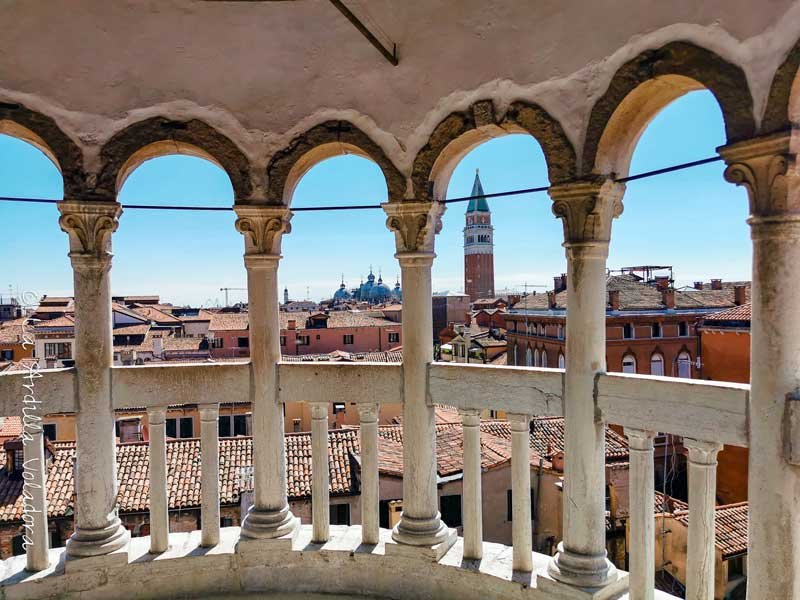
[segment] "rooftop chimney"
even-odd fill
[[[548,291],[547,293],[548,301],[548,308],[551,309],[555,309],[556,307],[556,293],[552,291]]]
[[[697,290],[703,290],[704,286],[703,282],[701,281],[695,281],[693,287]]]
[[[670,288],[662,289],[662,300],[666,308],[671,309],[675,309],[675,290]]]
[[[722,279],[711,279],[711,289],[714,290],[722,290]]]
[[[288,329],[291,330],[295,330],[296,328],[296,321],[295,319],[292,319],[288,320]]]
[[[666,290],[669,286],[669,276],[656,276],[655,279],[656,288],[661,291]]]
[[[734,303],[736,306],[740,306],[746,303],[746,285],[734,285]]]
[[[554,291],[557,293],[561,291],[562,291],[562,278],[559,274],[559,276],[555,276],[553,277],[554,285]]]
[[[612,311],[618,311],[620,307],[620,290],[608,290],[608,302]]]

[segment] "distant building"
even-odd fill
[[[433,340],[441,342],[440,336],[440,332],[446,328],[451,323],[457,324],[465,322],[468,313],[470,309],[470,300],[469,295],[449,292],[441,294],[434,294],[432,298],[433,322]]]
[[[469,201],[465,216],[464,239],[464,257],[465,271],[464,288],[466,293],[472,301],[484,298],[490,298],[495,295],[494,278],[493,245],[493,227],[491,223],[491,214],[484,193],[477,169],[471,195],[473,199]]]

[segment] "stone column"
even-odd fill
[[[29,415],[24,418],[23,441],[24,478],[23,491],[24,526],[23,541],[26,552],[26,571],[37,572],[49,567],[49,534],[47,516],[47,463],[45,457],[43,428],[40,420],[32,419]]]
[[[219,439],[218,435],[219,425],[219,414],[218,405],[201,405],[199,409],[201,422],[201,546],[208,547],[218,545],[220,538],[220,504],[219,481]]]
[[[464,559],[480,560],[482,556],[482,476],[480,433],[480,411],[476,409],[460,409],[463,431],[463,517]]]
[[[330,483],[328,459],[328,404],[316,402],[311,404],[312,422],[312,542],[323,543],[328,541],[330,534],[330,504],[329,491]]]
[[[87,201],[65,200],[58,203],[60,214],[59,227],[69,235],[71,261],[74,275],[76,385],[77,392],[75,482],[76,501],[75,512],[75,531],[67,542],[66,550],[68,557],[73,558],[108,555],[127,546],[130,536],[118,518],[116,501],[118,487],[116,469],[115,417],[111,398],[111,367],[113,363],[112,320],[110,284],[111,255],[111,235],[117,228],[122,206],[112,201]]]
[[[586,588],[600,588],[617,581],[618,576],[615,568],[606,557],[605,540],[605,425],[601,420],[595,403],[594,392],[596,374],[605,372],[606,314],[606,265],[612,220],[622,212],[623,185],[600,179],[595,181],[577,182],[551,187],[554,214],[563,222],[568,271],[569,296],[567,309],[566,360],[564,408],[565,412],[565,451],[563,540],[548,567],[549,575],[560,582]]]
[[[379,481],[378,458],[378,421],[379,409],[378,404],[359,404],[358,408],[360,419],[361,471],[361,504],[362,526],[362,543],[372,545],[379,543]]]
[[[625,427],[625,433],[629,441],[630,459],[630,478],[629,487],[630,509],[630,532],[629,543],[630,569],[629,594],[630,600],[653,600],[655,583],[654,528],[654,438],[656,432]]]
[[[428,391],[428,368],[433,359],[431,270],[434,257],[434,237],[441,227],[441,215],[445,207],[438,203],[404,201],[384,203],[383,207],[388,216],[387,227],[395,233],[396,245],[404,292],[402,329],[403,339],[403,446],[404,466],[403,489],[403,510],[400,521],[391,535],[396,544],[387,545],[387,552],[421,553],[435,560],[440,559],[455,541],[455,531],[450,529],[442,522],[438,508],[435,417]]]
[[[790,132],[747,141],[718,149],[728,165],[725,176],[728,181],[746,188],[749,196],[751,237],[753,242],[751,344],[751,389],[749,399],[749,512],[748,599],[753,600],[780,598],[800,598],[800,520],[797,500],[800,487],[800,461],[795,454],[800,446],[800,431],[797,426],[798,390],[800,386],[800,193],[798,189],[795,154],[790,149]]]
[[[529,427],[530,415],[508,413],[508,419],[511,424],[512,448],[512,516],[513,531],[512,535],[513,549],[513,571],[529,572],[533,569],[532,542],[531,486],[530,473],[530,432]]]
[[[150,485],[149,497],[150,503],[150,534],[151,540],[150,553],[160,553],[166,551],[169,546],[169,529],[166,446],[166,408],[151,408],[147,410],[149,439],[149,463]]]
[[[277,273],[280,257],[280,244],[282,235],[289,232],[291,214],[288,208],[276,206],[235,206],[238,217],[236,227],[245,237],[245,265],[247,270],[248,288],[251,377],[251,393],[253,428],[254,503],[242,523],[242,537],[264,540],[280,539],[290,544],[298,532],[299,520],[291,513],[287,498],[287,481],[284,436],[284,413],[277,394],[277,365],[281,357]]]

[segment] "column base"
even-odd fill
[[[250,508],[241,525],[241,537],[253,540],[283,540],[287,539],[291,541],[295,539],[299,530],[300,520],[291,513],[288,505],[279,511],[267,510],[259,510],[253,504]]]
[[[107,527],[99,529],[87,529],[76,526],[76,530],[66,542],[66,556],[71,559],[106,556],[125,548],[126,552],[130,539],[130,533],[121,523],[120,519],[115,517]]]
[[[440,560],[453,545],[457,539],[457,533],[455,529],[450,529],[442,522],[438,513],[433,519],[417,519],[401,514],[401,520],[392,532],[392,541],[386,543],[386,555],[399,555],[407,557],[421,557],[436,561]]]
[[[551,560],[547,569],[547,575],[554,580],[576,588],[599,589],[618,583],[620,578],[617,569],[607,558],[605,553],[598,555],[585,555],[576,553],[566,550],[562,541],[557,548],[557,553]]]
[[[629,578],[627,573],[621,573],[614,568],[613,573],[606,585],[602,587],[585,587],[572,585],[553,578],[549,569],[537,573],[536,585],[537,589],[551,597],[561,600],[615,600],[624,596],[629,591]]]

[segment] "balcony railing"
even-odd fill
[[[489,584],[471,584],[494,593],[511,593],[502,585],[523,583],[533,597],[559,597],[550,580],[540,574],[549,557],[532,553],[528,424],[531,416],[563,416],[564,370],[555,369],[433,363],[428,368],[429,403],[454,406],[461,411],[464,431],[463,539],[441,559],[440,564],[497,578]],[[113,409],[146,408],[150,431],[150,537],[134,539],[129,553],[132,563],[164,559],[216,555],[233,559],[239,528],[219,529],[218,402],[249,402],[252,364],[245,362],[112,367]],[[595,397],[602,421],[623,426],[630,442],[630,577],[631,597],[648,597],[646,591],[653,590],[654,530],[653,437],[657,431],[682,436],[688,451],[690,515],[713,515],[689,520],[688,589],[706,586],[714,577],[714,504],[715,456],[722,443],[747,447],[747,385],[622,374],[599,374],[595,379]],[[378,403],[401,403],[403,398],[403,367],[398,364],[370,363],[292,363],[278,363],[278,402],[308,402],[312,408],[313,518],[310,530],[303,529],[293,548],[302,554],[323,549],[365,554],[384,560],[389,533],[378,528]],[[168,516],[165,414],[168,406],[198,404],[201,414],[202,528],[199,536],[169,533]],[[527,525],[515,527],[510,559],[498,545],[483,543],[481,522],[479,415],[485,409],[506,412],[512,424],[512,489],[514,522]],[[329,526],[328,443],[328,404],[343,397],[358,404],[361,420],[362,526],[341,530]],[[64,550],[47,552],[47,539],[39,539],[29,549],[26,565],[16,558],[4,562],[4,584],[19,583],[30,598],[56,584],[40,582],[71,576],[68,562],[65,576],[54,564]],[[77,412],[76,369],[45,370],[35,384],[37,397],[45,401],[48,414]],[[0,415],[24,414],[26,372],[0,373]],[[32,531],[46,532],[44,494],[31,499],[38,519]],[[337,589],[353,594],[362,588],[343,587]],[[48,575],[24,575],[22,568]],[[288,566],[298,561],[315,559],[286,558]],[[372,593],[387,591],[378,588],[363,588]],[[92,465],[77,464],[78,469],[92,469]],[[234,591],[220,583],[220,591]]]

